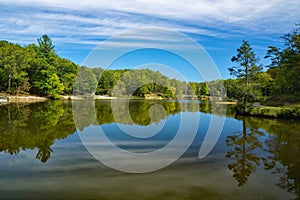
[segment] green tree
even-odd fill
[[[74,94],[77,95],[89,96],[94,95],[97,87],[98,82],[97,82],[95,74],[93,74],[90,68],[85,67],[81,67],[76,78],[74,88]]]
[[[240,82],[240,80],[236,79],[228,79],[224,81],[224,85],[226,89],[228,99],[231,100],[241,99],[243,97],[242,93],[243,87]]]
[[[272,86],[274,81],[270,75],[271,74],[269,74],[265,72],[261,72],[257,74],[256,80],[256,84],[254,84],[254,89],[252,93],[254,93],[256,92],[257,99],[260,101],[266,101],[266,99],[270,94]]]
[[[115,86],[116,86],[118,82],[121,78],[123,74],[124,73],[129,70],[106,70],[101,73],[101,70],[92,69],[94,73],[98,78],[98,84],[96,94],[106,95],[110,95],[111,96]],[[124,84],[124,81],[120,81],[123,82]]]
[[[64,88],[63,84],[60,81],[58,77],[54,72],[49,78],[45,84],[46,87],[48,87],[46,90],[49,96],[55,98],[53,99],[57,99],[59,98],[61,93],[63,92]]]
[[[0,72],[1,76],[0,81],[0,90],[4,90],[6,86],[6,92],[18,91],[25,86],[25,84],[28,84],[27,72],[26,71],[28,67],[28,63],[26,57],[26,52],[21,46],[17,45],[4,41],[0,41]],[[26,91],[29,87],[24,87]]]
[[[25,93],[29,92],[33,94],[44,96],[48,96],[56,98],[61,94],[68,94],[72,93],[74,83],[79,66],[68,60],[61,58],[55,54],[54,46],[49,36],[45,35],[37,39],[39,45],[31,44],[25,47],[5,41],[0,41],[0,91],[5,91],[11,93]],[[63,84],[63,92],[61,89]]]
[[[201,88],[200,93],[201,95],[208,96],[210,92],[209,89],[207,82],[205,82]]]
[[[257,66],[258,59],[252,49],[249,42],[245,40],[243,40],[241,47],[237,49],[237,55],[232,57],[231,61],[237,63],[237,66],[232,67],[228,69],[231,75],[241,79],[242,80],[244,84],[243,95],[243,104],[244,110],[246,110],[247,102],[250,94],[251,88],[251,81],[255,80],[257,73],[261,71],[262,67],[261,66]]]
[[[61,74],[61,70],[57,66],[59,58],[56,54],[55,56],[54,46],[51,39],[47,35],[43,35],[42,37],[37,39],[39,45],[37,46],[33,44],[28,46],[29,51],[35,51],[35,58],[31,60],[30,64],[31,68],[29,74],[29,79],[32,86],[30,91],[35,94],[43,96],[48,96],[57,99],[63,91],[64,87],[59,78],[57,73]]]
[[[43,91],[43,95],[51,97],[55,99],[58,99],[64,88],[58,77],[55,73],[48,73],[47,71],[43,70],[41,72],[45,78],[46,79],[41,79],[35,82],[35,86],[41,90]]]
[[[48,61],[49,62],[53,61],[53,57],[55,54],[55,49],[54,51],[55,46],[52,43],[52,41],[48,35],[43,35],[43,36],[37,39],[39,47],[39,56],[46,58]]]
[[[269,46],[269,48],[265,57],[266,58],[270,58],[271,62],[269,66],[270,68],[268,72],[274,80],[273,94],[274,100],[280,100],[284,102],[290,102],[295,103],[300,101],[300,49],[300,26],[298,23],[296,29],[285,35],[284,35],[283,39],[285,43],[284,50],[273,46]]]
[[[100,68],[93,68],[91,69],[93,73],[94,74],[95,74],[97,80],[99,81],[104,71],[104,69]]]
[[[64,94],[72,94],[73,90],[73,87],[76,77],[79,67],[79,66],[70,61],[66,59],[63,59],[59,57],[57,59],[56,67],[55,65],[57,76],[58,76],[60,81],[63,85],[64,87],[64,91],[63,89]]]
[[[117,85],[115,86],[112,92],[112,96],[116,96],[117,97],[122,96],[126,94],[126,89],[125,85],[122,81],[118,81]]]

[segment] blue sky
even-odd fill
[[[119,0],[112,1],[96,0],[87,0],[81,1],[63,0],[0,0],[0,40],[6,40],[24,45],[35,43],[37,38],[44,34],[50,35],[55,45],[57,53],[61,56],[69,59],[78,64],[82,64],[91,51],[103,41],[127,31],[149,27],[166,29],[182,33],[193,39],[203,46],[216,64],[223,78],[230,77],[227,68],[233,65],[230,60],[232,56],[236,54],[236,49],[240,46],[243,39],[248,40],[262,63],[266,64],[269,62],[263,58],[269,45],[282,46],[283,42],[280,37],[294,28],[295,23],[300,23],[300,1],[276,0],[267,1],[263,0],[254,1],[250,0],[178,0],[174,1],[168,0],[133,0],[129,1]],[[154,62],[176,67],[180,71],[179,63],[184,65],[184,61],[179,62],[166,55],[162,55],[162,62],[158,59],[148,60],[137,54],[135,59],[131,57],[120,59],[116,68],[121,67],[128,68],[138,64],[147,64],[147,62]],[[197,77],[192,76],[193,72],[189,70],[187,66],[181,66],[181,70],[190,73],[189,80],[198,81]],[[162,51],[147,51],[154,55]]]

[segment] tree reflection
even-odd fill
[[[281,188],[291,193],[295,194],[295,199],[300,199],[300,137],[299,133],[300,127],[299,123],[288,121],[284,121],[280,123],[273,120],[273,123],[266,128],[270,134],[269,138],[265,142],[265,150],[269,154],[263,159],[265,170],[271,170],[273,174],[278,174],[280,178],[279,179],[276,184]]]
[[[98,125],[105,124],[109,124],[115,122],[122,124],[135,124],[142,125],[146,126],[153,122],[158,123],[163,119],[165,119],[168,115],[173,114],[180,113],[183,108],[179,102],[172,101],[168,101],[134,100],[129,101],[128,109],[126,102],[122,101],[123,100],[119,100],[114,102],[112,107],[111,101],[97,101],[95,104],[95,110],[97,118]],[[155,107],[155,105],[160,105],[159,107]],[[127,112],[130,112],[128,117]],[[88,123],[83,126],[89,125]]]
[[[280,120],[246,117],[242,118],[243,124],[243,130],[241,134],[231,135],[227,136],[226,143],[227,147],[232,147],[234,148],[227,152],[226,157],[235,161],[227,166],[228,168],[233,171],[233,176],[237,181],[239,186],[245,185],[250,175],[254,173],[261,160],[265,170],[270,171],[278,176],[277,186],[291,193],[295,194],[295,199],[300,199],[300,136],[299,132],[300,128],[300,123],[288,120]],[[267,137],[262,140],[260,137],[264,135],[264,131],[268,133]],[[260,150],[264,151],[266,153],[255,154]]]
[[[112,109],[111,101],[93,101],[80,101],[72,102],[54,101],[41,103],[27,104],[11,104],[0,106],[0,152],[12,154],[17,154],[22,150],[37,148],[38,151],[36,156],[41,162],[45,162],[50,158],[53,151],[51,148],[55,141],[65,138],[69,135],[74,133],[77,128],[83,129],[91,124],[96,125],[107,124],[115,122],[123,124],[136,124],[146,126],[153,122],[158,123],[169,115],[181,112],[182,108],[182,104],[175,101],[129,101],[129,110],[131,121],[126,115],[122,115],[126,110],[123,104],[119,104]],[[199,110],[197,104],[186,103],[186,107],[194,112]],[[113,114],[113,109],[121,115],[118,119]],[[74,120],[77,122],[75,127]]]
[[[52,102],[30,104],[11,104],[0,107],[0,152],[3,152],[11,154],[17,154],[22,150],[38,148],[38,153],[35,157],[45,163],[50,157],[52,152],[51,146],[54,144],[55,140],[62,139],[75,132],[75,126],[73,121],[71,104],[65,102],[58,101]]]
[[[51,153],[54,151],[48,146],[44,146],[46,147],[39,148],[38,152],[36,156],[36,158],[40,160],[41,162],[45,162],[51,157]]]
[[[227,152],[226,157],[234,161],[228,164],[228,168],[233,171],[233,178],[238,182],[238,186],[244,186],[250,176],[256,169],[259,164],[260,158],[255,152],[255,150],[262,147],[262,143],[259,142],[259,136],[263,136],[263,132],[259,131],[255,129],[248,125],[246,118],[242,118],[242,132],[235,135],[228,135],[226,139],[226,143],[227,147],[232,147],[232,149]]]
[[[209,101],[204,101],[200,104],[200,108],[201,112],[208,113],[212,112],[211,111],[211,103],[210,105]]]

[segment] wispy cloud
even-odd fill
[[[113,1],[95,0],[78,1],[64,0],[65,1],[57,0],[46,1],[36,0],[18,0],[14,1],[6,0],[2,0],[0,4],[1,17],[0,22],[1,34],[0,39],[13,39],[17,38],[26,43],[30,38],[34,38],[42,34],[49,34],[58,37],[65,37],[62,40],[58,39],[59,42],[64,42],[88,44],[93,44],[109,36],[120,33],[127,30],[146,27],[160,27],[192,34],[226,38],[236,34],[248,34],[250,30],[256,31],[263,30],[265,34],[276,34],[286,30],[294,24],[300,17],[300,3],[296,1],[273,0],[269,1],[261,0],[256,1],[248,0],[177,0],[176,2],[169,0],[154,0],[150,1],[146,0],[137,0],[129,1],[117,0]],[[24,40],[21,38],[28,38]]]
[[[33,42],[43,34],[49,35],[53,41],[59,54],[80,64],[94,47],[110,37],[130,30],[144,28],[162,28],[186,34],[196,40],[208,50],[211,55],[215,56],[217,65],[223,66],[223,75],[228,76],[227,67],[231,65],[230,59],[242,39],[249,39],[259,57],[264,57],[267,45],[281,45],[279,37],[293,29],[295,23],[300,23],[300,1],[272,0],[183,0],[133,0],[129,1],[119,0],[107,1],[101,0],[15,0],[0,0],[0,40],[6,40],[25,45]],[[162,35],[152,39],[145,35],[135,35],[134,42],[127,38],[122,41],[111,40],[108,46],[117,48],[148,46],[144,43],[152,43],[159,47],[168,47],[172,42]],[[178,44],[184,51],[189,46]],[[172,43],[172,47],[177,46]]]

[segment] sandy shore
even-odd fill
[[[80,100],[85,99],[80,97],[74,96],[63,96],[61,97],[65,100]],[[96,95],[95,94],[94,99],[116,99],[116,97],[112,97],[99,95]]]
[[[94,98],[95,99],[117,99],[117,97],[112,97],[99,95],[95,95]]]
[[[35,102],[42,102],[47,101],[52,99],[45,97],[34,96],[32,95],[26,96],[19,96],[5,95],[5,101],[3,99],[3,102],[28,102],[28,103]],[[85,99],[80,97],[74,96],[70,96],[64,95],[66,96],[61,96],[62,100],[80,100]],[[112,97],[106,96],[97,95],[93,97],[95,98],[93,99],[116,99],[116,97]],[[4,97],[4,95],[1,96]]]
[[[215,102],[216,104],[220,104],[233,105],[237,104],[237,102]]]
[[[28,96],[6,96],[9,103],[10,102],[41,102],[50,100],[50,99],[46,97],[42,97],[30,95]],[[75,96],[71,96],[65,95],[66,96],[61,96],[62,100],[80,100],[85,99],[80,97]],[[106,100],[113,99],[117,99],[117,97],[104,96],[100,95],[96,95],[95,94],[94,99],[102,99]],[[217,104],[236,104],[236,102],[214,102]],[[148,100],[155,99],[161,99],[159,98],[151,98],[147,97],[144,99],[150,99]]]
[[[49,100],[50,99],[46,97],[30,96],[8,96],[7,99],[8,97],[8,102],[41,102]]]

